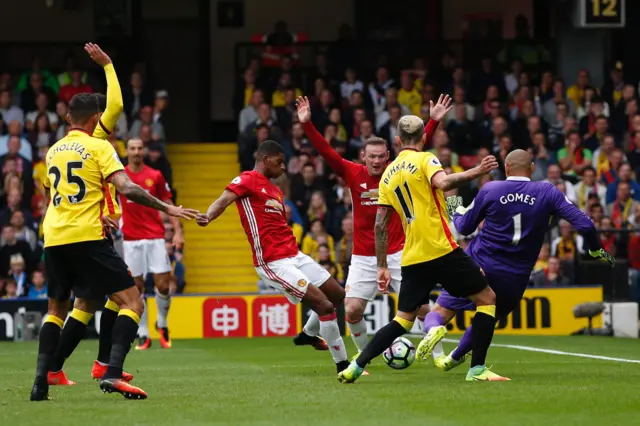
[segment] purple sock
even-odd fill
[[[451,356],[454,360],[459,360],[465,355],[471,351],[472,345],[472,326],[470,325],[465,331],[457,347],[452,351]]]
[[[432,311],[427,314],[424,320],[424,332],[427,333],[429,332],[430,328],[444,325],[444,322],[441,316],[438,312],[434,312]]]

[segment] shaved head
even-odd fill
[[[522,176],[531,178],[534,168],[531,155],[526,151],[520,149],[516,149],[509,153],[504,160],[506,175],[509,176]]]

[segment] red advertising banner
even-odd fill
[[[247,300],[242,297],[223,297],[221,298],[207,298],[202,305],[203,313],[203,335],[205,338],[226,337],[249,337]]]
[[[300,316],[295,305],[290,304],[286,297],[280,296],[273,296],[267,297],[257,296],[252,303],[252,336],[256,337],[279,336],[295,336],[298,331],[298,322]]]

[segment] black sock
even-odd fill
[[[50,369],[57,346],[60,339],[60,333],[61,329],[59,325],[55,323],[46,321],[43,325],[40,331],[37,363],[36,372],[36,380],[43,379],[46,381],[47,375]]]
[[[122,375],[124,361],[136,336],[138,327],[138,323],[130,317],[126,315],[118,315],[113,330],[112,345],[109,360],[109,365],[103,378],[116,378],[120,379]]]
[[[363,368],[373,359],[379,355],[390,346],[396,338],[404,335],[407,331],[402,325],[395,321],[392,321],[377,332],[358,357],[356,361],[357,365]]]
[[[113,329],[117,319],[118,313],[110,309],[105,308],[102,312],[100,321],[99,347],[97,360],[104,364],[108,364],[112,345],[112,341]]]
[[[87,325],[72,317],[70,317],[65,324],[60,335],[60,340],[57,346],[50,371],[56,372],[62,370],[65,360],[71,355],[85,335]]]
[[[495,328],[496,318],[488,314],[477,311],[472,321],[472,348],[471,367],[485,365],[486,357],[488,349],[491,343]]]

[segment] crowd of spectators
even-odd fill
[[[277,140],[286,149],[287,173],[280,183],[286,198],[287,217],[302,250],[323,264],[342,283],[347,273],[353,236],[350,195],[344,184],[314,151],[298,121],[294,102],[301,93],[308,96],[312,104],[312,121],[336,151],[349,160],[359,161],[363,141],[374,135],[385,138],[393,158],[397,149],[392,143],[399,117],[411,113],[429,121],[429,103],[443,93],[451,95],[455,106],[440,124],[434,136],[425,148],[435,153],[449,174],[472,167],[487,155],[495,155],[501,165],[510,150],[521,148],[530,152],[536,167],[533,179],[550,181],[595,222],[605,249],[620,258],[629,257],[631,274],[637,287],[640,265],[640,234],[608,231],[630,228],[640,229],[640,185],[636,179],[640,170],[640,116],[637,84],[625,78],[623,63],[617,62],[609,67],[605,83],[599,87],[592,82],[589,70],[581,69],[572,81],[565,81],[554,73],[553,67],[529,69],[519,57],[511,57],[505,65],[488,55],[472,67],[464,68],[452,53],[445,53],[441,62],[432,64],[421,58],[394,68],[383,64],[374,69],[333,68],[326,53],[318,53],[313,67],[300,67],[292,57],[283,57],[279,68],[263,68],[260,58],[253,59],[238,80],[235,103],[238,116],[238,142],[240,162],[243,170],[253,169],[256,147],[266,139]],[[554,221],[532,278],[532,285],[538,287],[573,284],[578,280],[573,268],[586,252],[581,239],[567,222]],[[468,205],[479,189],[490,180],[505,178],[501,167],[491,174],[446,195],[461,195]],[[463,248],[470,237],[457,236]]]
[[[69,56],[66,69],[56,72],[47,68],[35,57],[30,68],[21,74],[0,73],[0,167],[2,171],[0,186],[0,297],[9,299],[18,297],[47,298],[46,272],[42,261],[43,249],[42,221],[47,209],[45,189],[43,183],[47,173],[45,160],[48,149],[67,134],[69,127],[66,118],[70,99],[77,93],[105,92],[104,74],[81,71]],[[109,139],[122,161],[126,165],[126,140],[134,138],[143,140],[147,149],[146,164],[161,171],[168,183],[172,183],[171,167],[165,153],[165,133],[163,116],[168,106],[168,92],[161,90],[154,92],[145,85],[143,72],[133,71],[126,84],[122,84],[124,111]],[[176,288],[184,288],[184,267],[181,262],[182,255],[167,247],[177,273]],[[174,235],[169,225],[166,236],[169,242]]]

